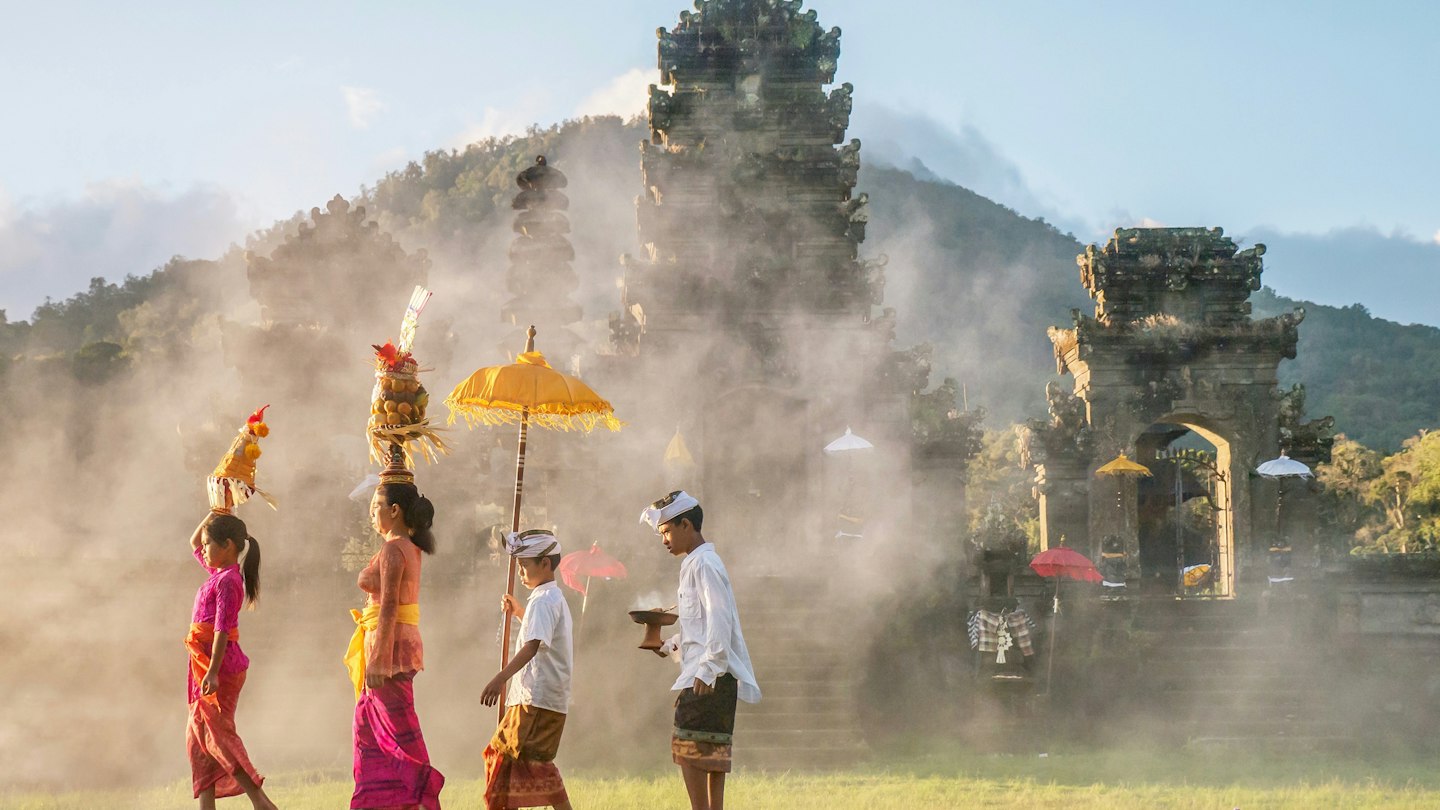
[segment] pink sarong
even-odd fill
[[[354,773],[355,787],[350,806],[355,810],[440,810],[439,794],[444,784],[444,776],[431,766],[414,706],[413,675],[403,674],[387,680],[381,688],[364,690],[356,704],[354,722]]]

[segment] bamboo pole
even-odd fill
[[[520,531],[524,475],[528,433],[528,408],[523,408],[519,430],[512,518],[512,534]],[[510,648],[512,616],[505,611],[503,620],[501,669],[508,665],[510,658]],[[513,555],[509,555],[506,591],[506,596],[513,596],[515,580],[518,566],[516,559]],[[505,700],[508,684],[508,680],[501,686],[501,697],[498,703],[499,719],[503,720],[506,707]],[[527,331],[526,353],[533,352],[536,330],[532,324]]]

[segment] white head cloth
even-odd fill
[[[535,529],[516,533],[511,532],[506,534],[506,551],[515,558],[538,558],[560,553],[560,546],[557,539],[551,531]]]
[[[682,490],[673,492],[652,504],[641,513],[640,522],[648,524],[655,530],[659,531],[659,526],[692,509],[699,506],[699,502],[692,496]]]

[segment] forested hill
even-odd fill
[[[863,257],[888,257],[886,306],[897,309],[899,344],[930,343],[934,348],[935,382],[949,375],[963,383],[970,405],[988,408],[990,428],[1043,411],[1043,384],[1055,374],[1045,327],[1069,324],[1072,308],[1091,309],[1073,260],[1083,245],[1041,220],[1032,220],[956,185],[919,179],[908,172],[866,165],[857,190],[870,194],[871,216]],[[637,145],[646,135],[643,125],[600,118],[569,122],[522,136],[478,143],[463,151],[438,151],[378,181],[357,200],[409,249],[427,248],[440,268],[469,264],[487,267],[481,285],[499,281],[509,228],[514,175],[542,153],[571,177],[571,219],[582,288],[577,295],[592,320],[617,307],[614,283],[620,251],[637,251],[633,199],[640,190]],[[1338,429],[1372,447],[1395,450],[1403,439],[1440,421],[1440,330],[1373,319],[1363,307],[1332,308],[1281,297],[1266,289],[1253,297],[1257,317],[1305,306],[1298,359],[1282,365],[1282,379],[1307,384],[1309,415],[1335,415]],[[176,261],[156,273],[115,284],[99,282],[70,299],[40,307],[29,322],[0,322],[0,373],[14,362],[45,362],[79,375],[113,373],[157,350],[157,341],[184,339],[183,326],[204,314],[194,311],[159,319],[145,316],[147,297],[160,288],[181,284],[207,290],[244,291],[244,264],[234,252],[216,261]],[[263,254],[293,221],[256,235],[250,247]],[[195,310],[222,303],[217,296],[191,298]],[[295,201],[302,209],[324,201]]]

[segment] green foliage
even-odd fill
[[[534,162],[535,155],[552,155],[566,144],[589,141],[633,144],[648,136],[647,129],[637,120],[627,123],[614,115],[572,120],[546,128],[532,126],[524,136],[492,137],[469,145],[463,150],[441,150],[426,152],[423,158],[381,178],[373,188],[363,189],[360,201],[367,209],[394,219],[383,223],[386,228],[408,227],[417,235],[430,238],[477,237],[476,225],[500,213],[508,213],[515,192],[514,177]]]
[[[129,368],[129,364],[125,356],[123,347],[118,344],[106,341],[98,341],[87,344],[74,352],[71,358],[73,374],[78,381],[92,385],[105,383]]]
[[[1251,296],[1255,317],[1268,317],[1303,305],[1307,315],[1299,330],[1300,338],[1296,359],[1282,363],[1280,370],[1281,384],[1305,383],[1310,416],[1334,415],[1339,430],[1366,446],[1389,451],[1398,450],[1406,438],[1437,424],[1436,403],[1440,401],[1440,328],[1420,325],[1404,325],[1375,318],[1360,304],[1339,308],[1281,297],[1267,287]]]
[[[1323,488],[1321,507],[1327,523],[1336,526],[1353,535],[1352,554],[1433,552],[1440,549],[1440,433],[1423,431],[1404,441],[1400,452],[1386,456],[1342,435],[1338,437],[1329,463],[1317,465],[1316,475]]]
[[[970,505],[970,536],[975,545],[987,548],[1001,548],[1011,546],[1038,552],[1039,534],[1039,520],[1038,505],[1032,493],[1032,473],[1021,464],[1017,427],[985,432],[981,451],[972,459],[968,471],[967,499]]]
[[[1440,433],[1423,433],[1406,440],[1401,451],[1381,461],[1382,473],[1371,481],[1365,496],[1366,503],[1379,509],[1384,516],[1383,530],[1372,541],[1382,551],[1405,552],[1440,549]]]

